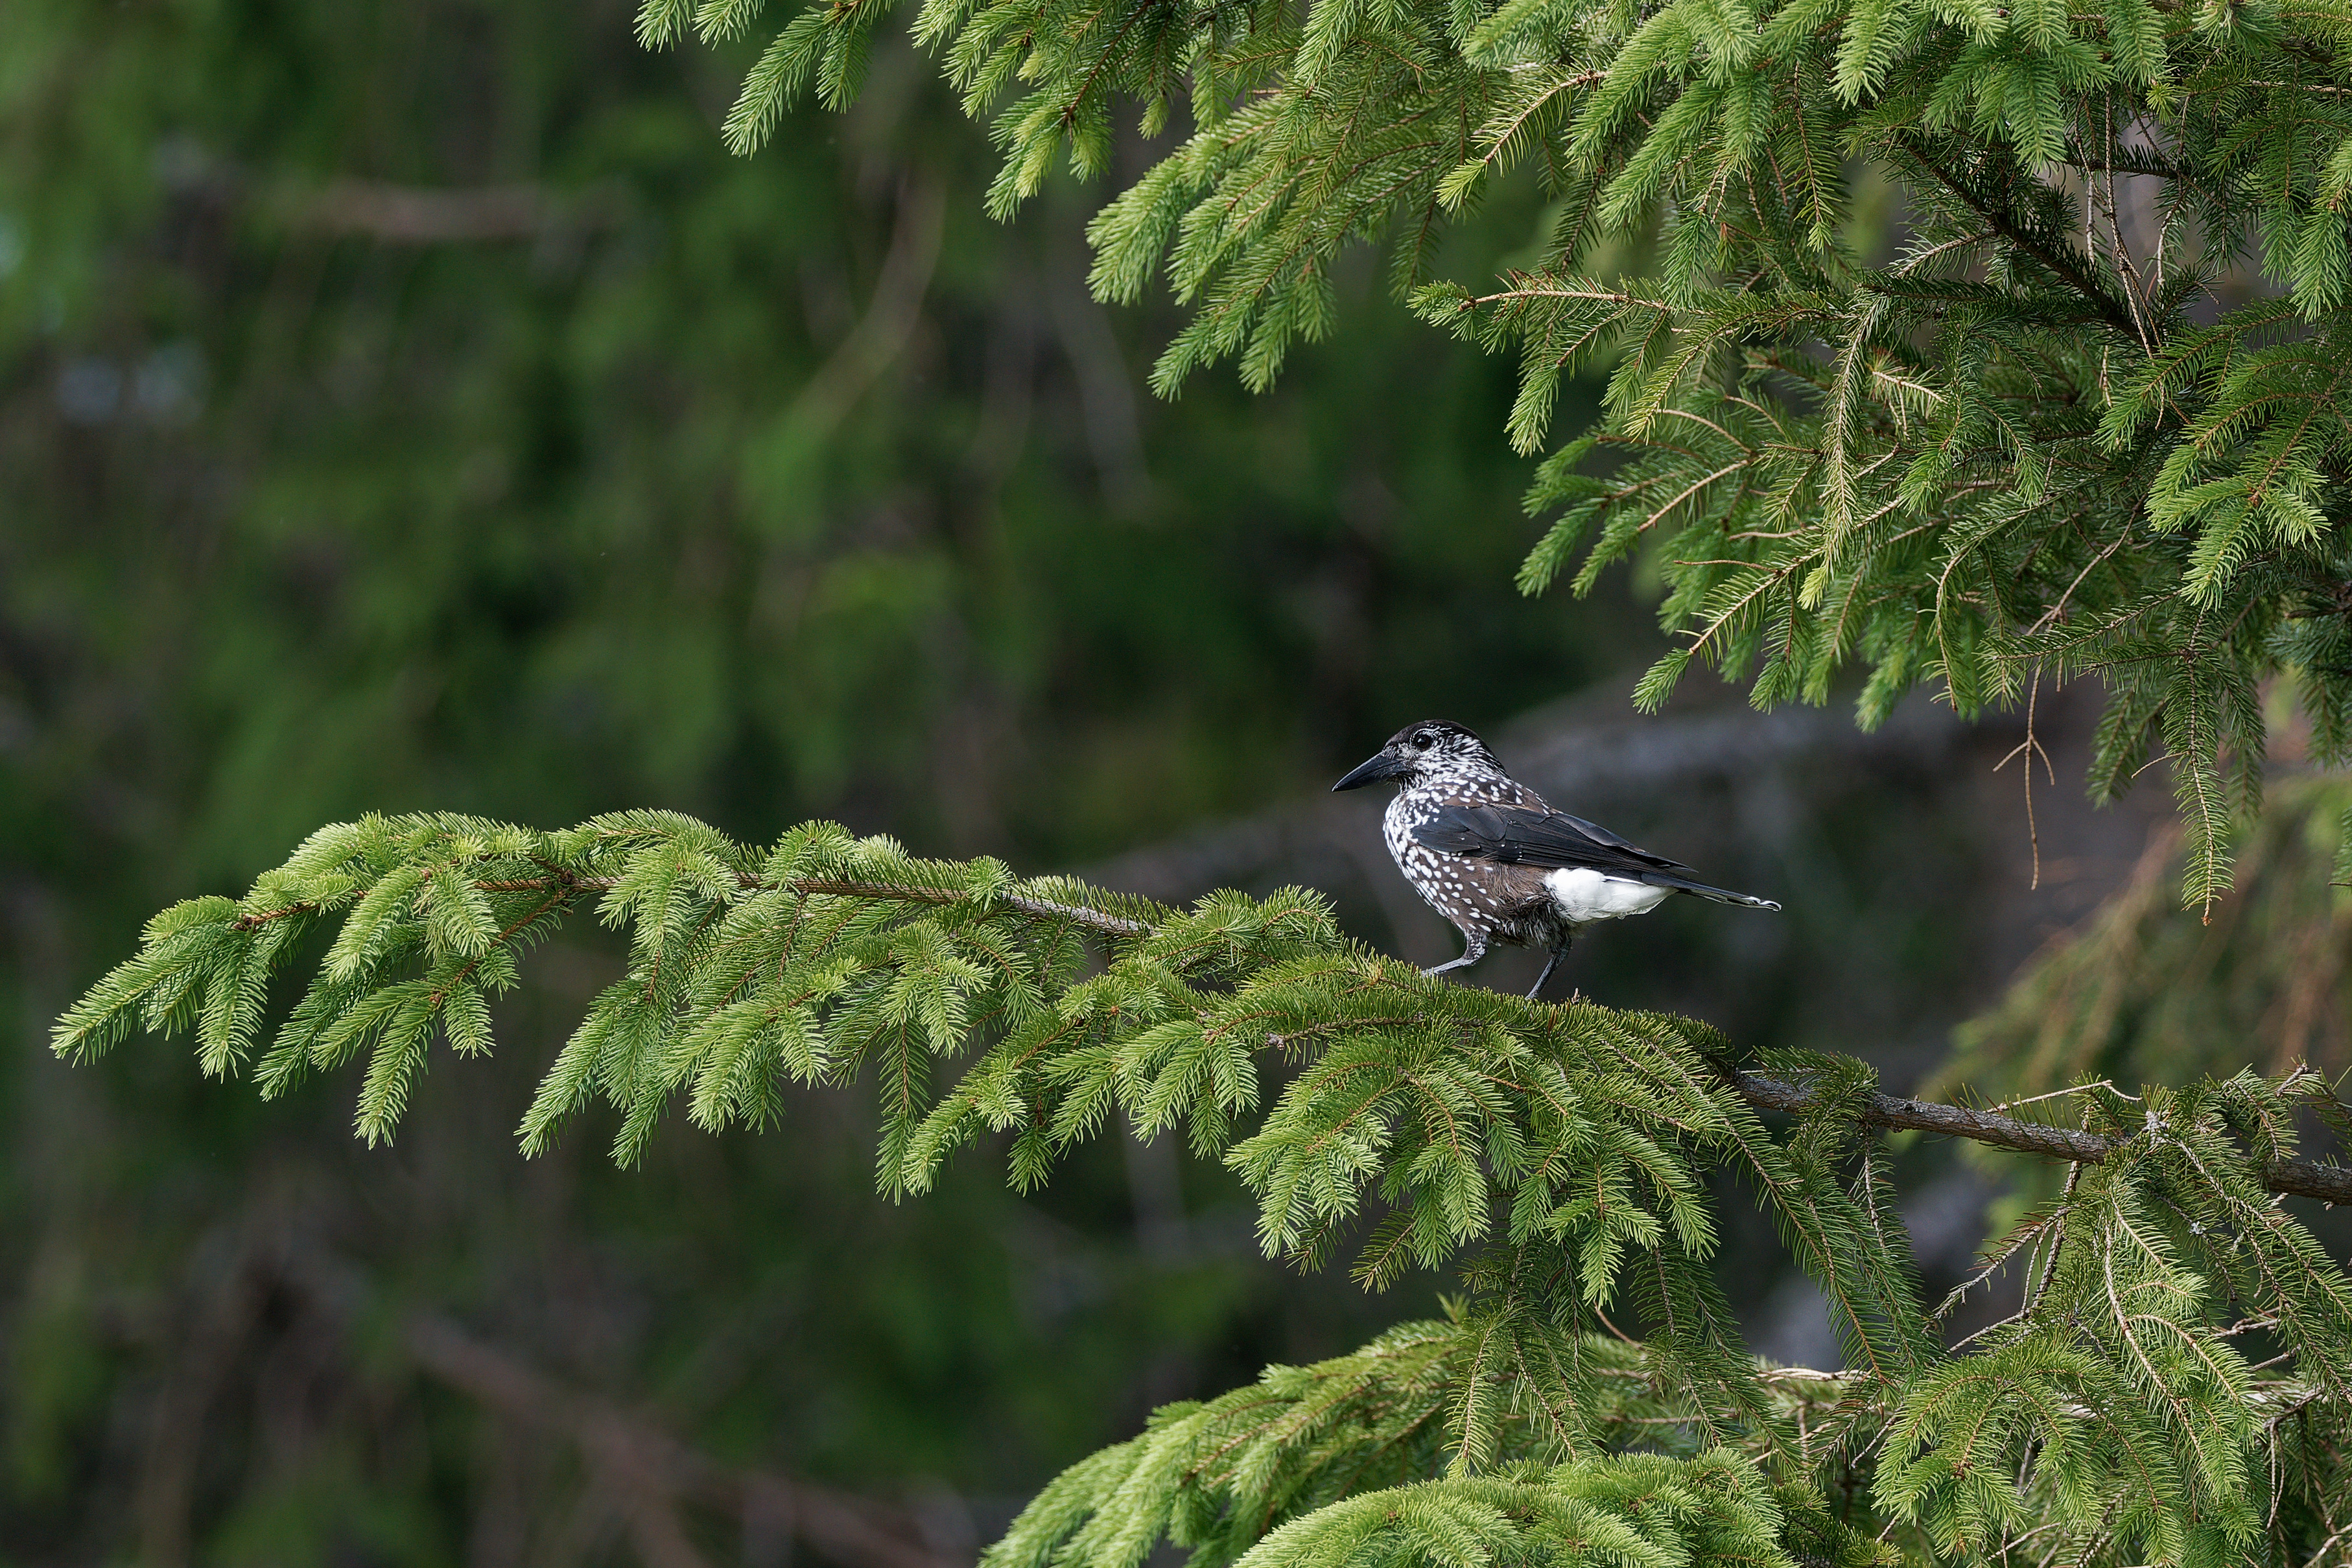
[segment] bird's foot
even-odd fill
[[[1526,995],[1528,999],[1536,999],[1565,955],[1565,947],[1552,950],[1534,984]]]

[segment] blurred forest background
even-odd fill
[[[875,1198],[862,1105],[807,1096],[765,1137],[660,1139],[646,1170],[615,1174],[593,1134],[527,1164],[509,1139],[539,1068],[615,960],[590,930],[543,951],[501,1023],[502,1058],[432,1076],[397,1148],[356,1146],[342,1082],[268,1106],[152,1047],[74,1072],[47,1056],[47,1022],[170,900],[239,887],[315,825],[364,811],[448,808],[556,826],[624,805],[678,808],[755,841],[808,816],[1185,900],[1218,884],[1322,886],[1364,936],[1428,962],[1454,948],[1385,864],[1366,800],[1318,793],[1401,723],[1435,714],[1473,725],[1557,801],[1790,904],[1785,918],[1680,908],[1580,948],[1573,980],[1612,1002],[1689,1009],[1748,1043],[1857,1051],[1907,1088],[2044,939],[2117,887],[2166,886],[2162,798],[2095,816],[2079,803],[2085,704],[2044,698],[2032,836],[2009,719],[1969,730],[1924,702],[1866,737],[1839,710],[1756,716],[1695,689],[1661,720],[1633,720],[1624,695],[1659,645],[1639,571],[1581,602],[1515,596],[1528,470],[1499,438],[1513,370],[1412,322],[1363,257],[1337,333],[1260,399],[1213,377],[1160,404],[1140,379],[1173,314],[1092,304],[1080,226],[1097,195],[1063,184],[1006,227],[979,213],[991,154],[916,53],[894,39],[854,113],[802,112],[757,159],[730,159],[716,132],[745,59],[638,50],[624,0],[15,0],[0,11],[0,981],[10,1033],[0,1072],[0,1564],[818,1562],[845,1568],[960,1565],[1044,1479],[1170,1399],[1210,1393],[1434,1310],[1438,1278],[1369,1301],[1339,1277],[1299,1280],[1257,1258],[1237,1187],[1172,1147],[1105,1142],[1045,1193],[1020,1199],[979,1159],[919,1204]],[[1996,1188],[1945,1150],[1907,1154],[1912,1226],[1937,1281],[1965,1269]],[[1763,1349],[1797,1359],[1835,1353],[1762,1227],[1732,1241],[1727,1274]],[[1507,263],[1471,229],[1440,270],[1474,277]]]

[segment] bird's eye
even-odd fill
[[[1435,737],[1433,732],[1423,731],[1415,734],[1412,738],[1412,745],[1417,749],[1427,750],[1434,742]]]

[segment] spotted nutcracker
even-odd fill
[[[1415,891],[1463,933],[1464,956],[1425,972],[1434,975],[1479,962],[1491,943],[1545,948],[1549,959],[1528,996],[1536,997],[1584,925],[1649,912],[1675,891],[1722,903],[1777,912],[1780,904],[1698,883],[1685,865],[1651,853],[1593,823],[1551,810],[1537,793],[1514,780],[1475,734],[1451,722],[1425,721],[1402,729],[1381,750],[1333,785],[1339,791],[1389,779],[1403,785],[1385,810],[1387,848]]]

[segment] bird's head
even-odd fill
[[[1386,779],[1411,784],[1434,779],[1471,779],[1506,777],[1500,763],[1473,732],[1447,721],[1430,720],[1413,724],[1398,732],[1381,750],[1333,785],[1334,791],[1348,790]]]

